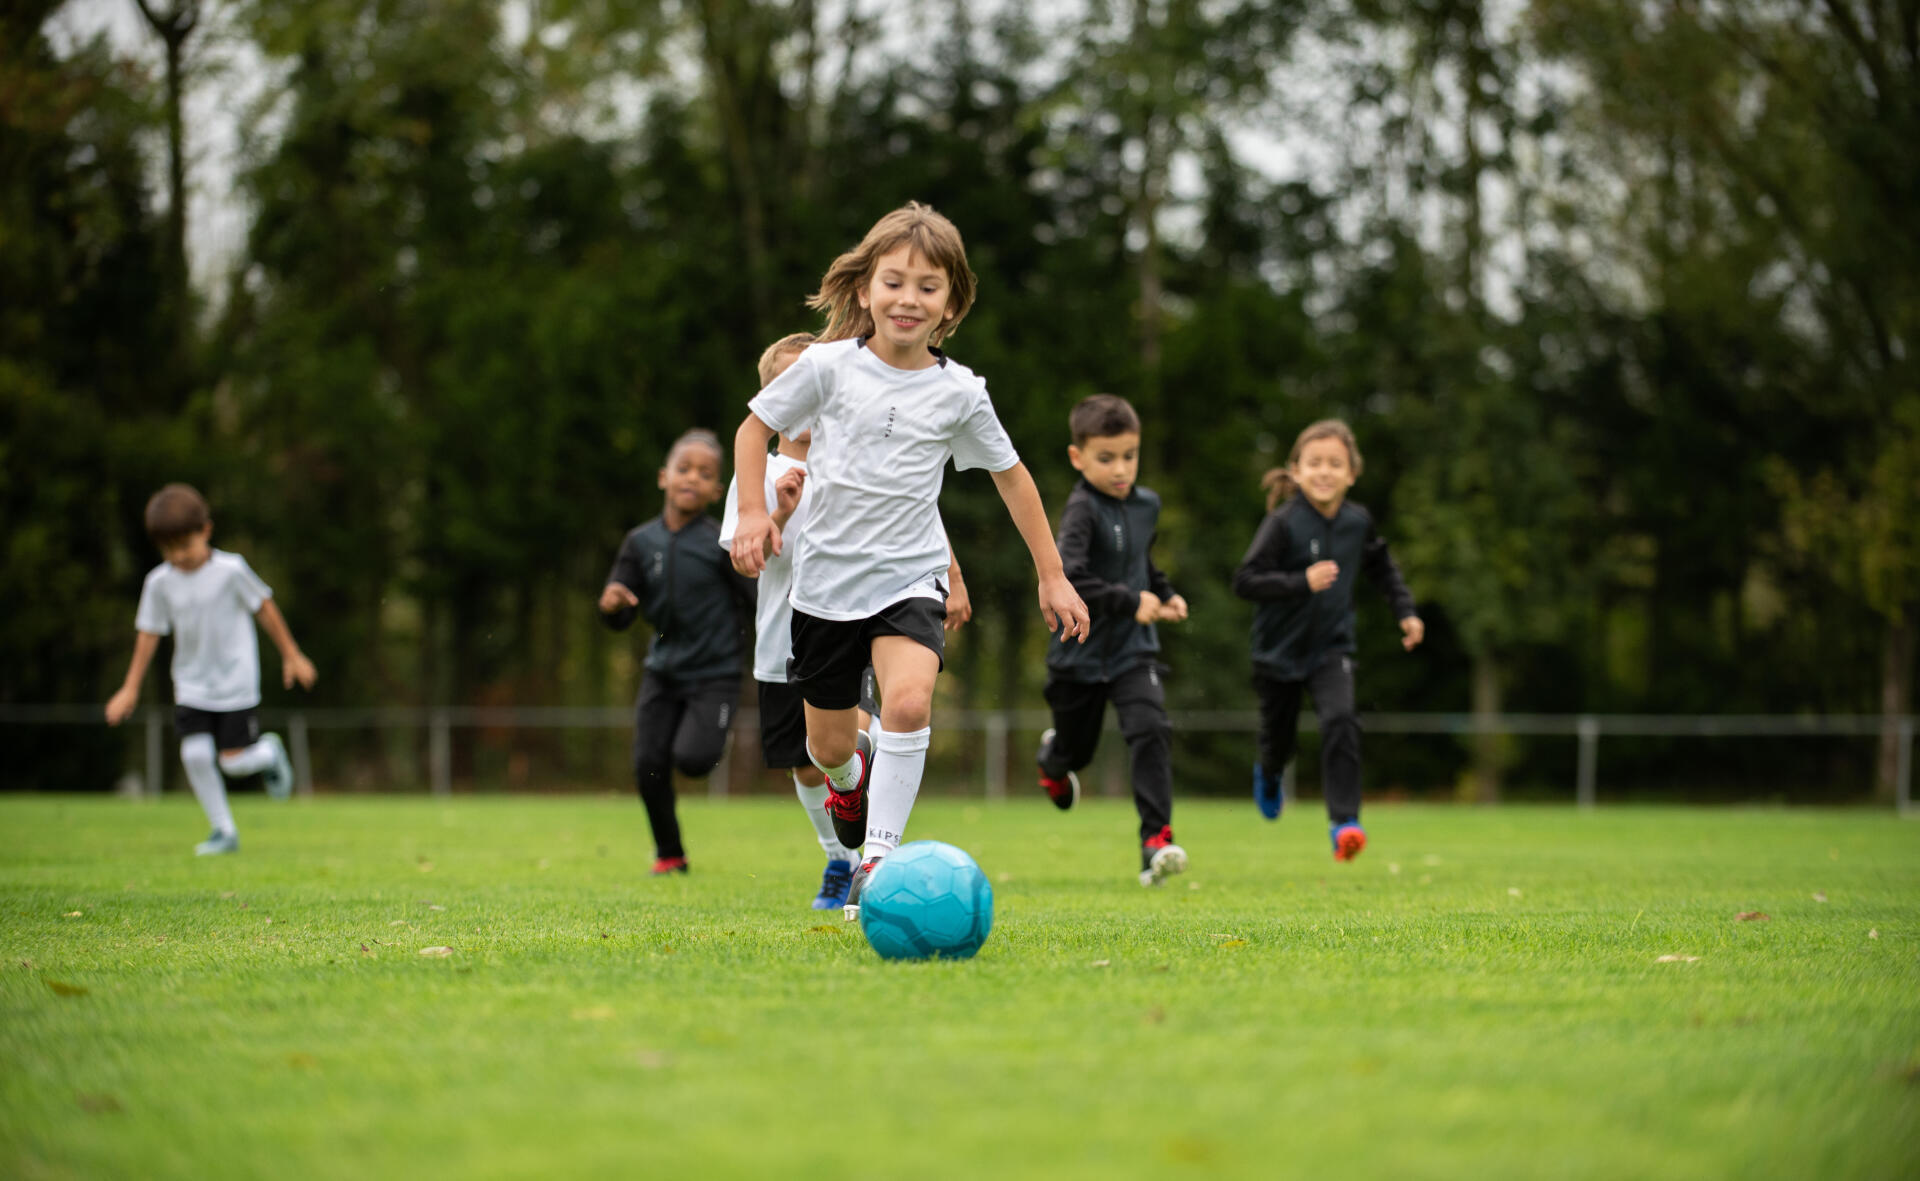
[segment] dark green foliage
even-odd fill
[[[124,669],[140,577],[157,559],[139,529],[139,505],[164,480],[192,479],[210,496],[221,543],[251,557],[321,670],[317,704],[613,704],[633,691],[632,642],[600,630],[591,604],[620,535],[660,509],[654,475],[672,438],[693,425],[732,433],[768,339],[817,324],[802,304],[832,257],[903,200],[930,201],[966,234],[981,294],[948,351],[982,374],[1049,506],[1068,493],[1066,410],[1096,390],[1128,395],[1145,418],[1143,479],[1166,503],[1157,557],[1192,604],[1192,621],[1163,630],[1176,709],[1247,709],[1246,605],[1227,586],[1263,511],[1259,480],[1314,418],[1347,417],[1368,457],[1355,497],[1374,511],[1423,607],[1429,641],[1409,656],[1373,590],[1360,590],[1363,710],[1870,711],[1912,650],[1915,474],[1913,159],[1911,65],[1825,22],[1797,41],[1765,23],[1703,25],[1684,4],[1656,31],[1605,3],[1538,3],[1519,26],[1498,25],[1478,3],[1092,5],[1069,18],[939,7],[916,44],[896,41],[858,14],[831,28],[809,3],[568,0],[517,43],[491,2],[315,0],[240,6],[234,24],[279,72],[240,180],[253,203],[251,235],[217,318],[188,334],[166,293],[164,180],[139,154],[161,134],[158,86],[92,45],[60,59],[35,35],[45,11],[6,17],[0,312],[0,503],[6,515],[0,701],[101,701]],[[942,505],[977,611],[950,649],[945,705],[1033,707],[1042,671],[1032,568],[985,473],[954,475]],[[1603,777],[1651,791],[1744,781],[1806,796],[1850,795],[1867,780],[1868,750],[1640,743],[1608,751]],[[1370,788],[1451,791],[1475,757],[1515,792],[1563,789],[1572,752],[1552,741],[1475,751],[1439,739],[1369,743]],[[107,784],[127,751],[8,728],[14,783]],[[1242,735],[1182,735],[1183,791],[1241,790],[1251,745]],[[1318,165],[1276,181],[1250,160],[1248,126],[1281,140],[1336,139]],[[1306,35],[1335,95],[1317,128],[1283,75]],[[455,772],[487,779],[507,757],[505,740],[482,734]],[[1541,61],[1573,67],[1603,101],[1545,84]],[[604,774],[557,740],[543,758],[583,778]],[[368,743],[365,778],[378,781],[394,751]],[[1467,148],[1450,130],[1466,117],[1483,129]],[[1765,103],[1727,105],[1754,78]],[[268,703],[285,702],[267,654]],[[625,102],[619,135],[598,117]]]

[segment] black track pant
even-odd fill
[[[1305,681],[1280,681],[1256,672],[1253,679],[1259,702],[1258,746],[1260,761],[1269,774],[1277,776],[1294,756],[1302,691],[1311,693],[1320,728],[1324,795],[1329,818],[1335,824],[1358,820],[1361,806],[1361,729],[1355,708],[1354,663],[1350,655],[1336,652],[1326,654]]]
[[[720,760],[739,694],[738,677],[685,681],[648,671],[644,676],[636,707],[633,758],[639,794],[647,812],[659,858],[684,857],[671,777],[674,769],[692,778],[708,775]]]
[[[1143,841],[1170,824],[1172,800],[1170,751],[1171,727],[1164,703],[1164,692],[1157,666],[1147,662],[1108,682],[1084,683],[1048,678],[1044,692],[1052,713],[1055,735],[1038,757],[1042,771],[1052,779],[1088,766],[1097,748],[1106,705],[1111,700],[1130,754],[1132,787]]]

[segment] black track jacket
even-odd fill
[[[1363,571],[1386,592],[1397,620],[1416,615],[1414,600],[1366,508],[1346,500],[1330,520],[1314,508],[1304,495],[1297,494],[1266,516],[1233,578],[1234,593],[1258,604],[1252,628],[1251,657],[1256,672],[1283,681],[1304,681],[1328,652],[1352,653],[1355,649],[1354,585],[1357,573]],[[1320,593],[1310,592],[1305,573],[1307,566],[1329,558],[1340,566],[1336,582]]]
[[[704,514],[674,533],[659,516],[631,530],[622,542],[607,581],[625,584],[640,600],[640,608],[624,608],[601,618],[615,631],[625,630],[641,612],[656,632],[644,664],[647,670],[686,681],[740,675],[745,615],[751,614],[755,600],[755,583],[732,570],[729,552],[718,545],[719,525]]]
[[[1047,660],[1050,678],[1083,683],[1110,682],[1153,657],[1159,648],[1155,627],[1133,621],[1143,589],[1164,600],[1175,594],[1167,578],[1149,558],[1161,507],[1157,494],[1136,484],[1123,501],[1097,491],[1084,478],[1077,482],[1063,509],[1057,543],[1067,577],[1090,611],[1091,630],[1085,643],[1050,643]]]

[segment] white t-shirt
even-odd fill
[[[814,497],[811,479],[803,486],[800,498],[783,531],[782,553],[768,556],[765,568],[757,580],[756,635],[754,655],[754,678],[762,683],[783,683],[787,681],[787,662],[791,654],[791,606],[788,598],[792,582],[795,544],[802,531]],[[789,470],[806,470],[808,464],[777,452],[768,456],[765,484],[765,502],[770,512],[776,503],[775,482]],[[738,478],[729,484],[718,544],[730,549],[738,521]]]
[[[864,619],[910,597],[942,598],[949,553],[936,506],[949,458],[957,469],[982,468],[999,473],[1020,461],[992,406],[982,378],[948,359],[922,370],[896,370],[855,339],[811,345],[749,404],[763,423],[787,436],[811,429],[808,481],[812,504],[809,524],[795,545],[792,606],[818,618],[844,621]]]
[[[146,576],[134,623],[138,631],[175,637],[171,671],[176,704],[213,712],[229,712],[256,707],[260,701],[258,648],[254,615],[273,593],[239,555],[214,548],[207,562],[189,573],[164,562]]]

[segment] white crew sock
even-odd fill
[[[869,859],[885,856],[900,844],[922,781],[931,731],[929,726],[916,731],[897,733],[881,730],[877,736],[874,769],[869,782],[868,826],[865,856]]]
[[[230,834],[237,832],[228,803],[224,781],[218,767],[215,743],[212,734],[200,733],[187,736],[181,740],[180,754],[190,785],[214,831]]]
[[[793,777],[796,793],[816,832],[820,846],[829,860],[851,861],[851,854],[840,843],[835,833],[831,818],[824,807],[829,788],[824,784],[809,786],[802,783],[796,771]]]
[[[273,767],[276,761],[276,755],[273,746],[263,738],[252,745],[230,754],[222,754],[219,758],[220,769],[229,777],[241,777],[265,771]]]
[[[810,761],[829,778],[835,789],[844,794],[852,792],[857,789],[861,775],[861,764],[862,756],[857,748],[852,758],[838,767],[829,767],[821,763],[812,751],[810,740],[807,748]]]

